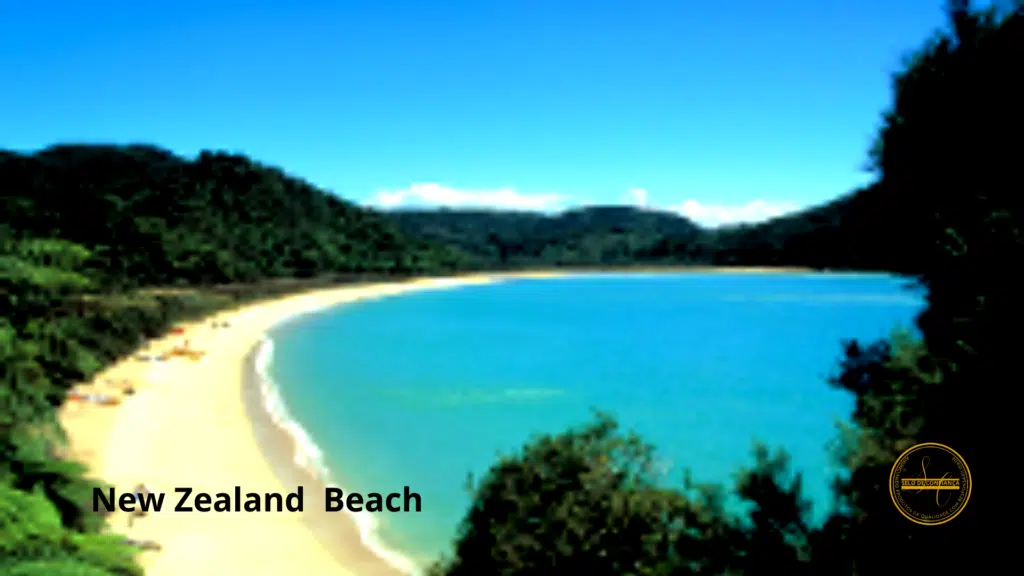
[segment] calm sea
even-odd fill
[[[698,480],[729,481],[739,467],[750,463],[755,439],[788,450],[821,514],[829,501],[828,482],[834,472],[827,450],[837,422],[849,416],[853,398],[828,386],[825,379],[836,370],[843,338],[884,338],[896,327],[910,328],[924,300],[905,280],[881,275],[757,275],[695,274],[596,276],[551,280],[526,280],[410,294],[342,307],[294,321],[275,330],[271,372],[291,413],[318,444],[334,481],[348,490],[390,492],[409,486],[423,496],[422,514],[377,514],[377,535],[386,546],[422,563],[449,549],[458,523],[470,503],[465,487],[468,474],[482,475],[500,452],[514,451],[534,434],[559,431],[589,421],[593,408],[607,411],[655,445],[671,481],[689,466]]]

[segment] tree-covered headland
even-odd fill
[[[668,482],[650,474],[651,448],[604,417],[583,428],[530,441],[520,453],[501,458],[479,482],[451,553],[433,571],[452,576],[584,573],[596,575],[756,574],[859,575],[948,572],[1007,557],[1013,548],[994,546],[1003,527],[987,522],[995,508],[992,471],[982,453],[992,441],[1000,392],[1015,382],[1017,329],[1022,323],[1021,169],[1018,135],[1024,132],[1020,71],[1024,69],[1024,8],[982,12],[955,0],[949,7],[950,26],[927,40],[893,78],[894,96],[869,155],[878,178],[872,185],[815,208],[757,225],[707,231],[676,215],[616,207],[580,209],[553,216],[523,213],[437,211],[384,214],[355,206],[279,170],[238,155],[207,151],[189,160],[153,146],[62,145],[31,153],[0,153],[0,574],[101,576],[142,574],[129,543],[104,531],[104,518],[90,510],[88,495],[103,480],[90,478],[83,466],[63,458],[64,438],[55,413],[71,388],[132,351],[141,337],[156,337],[177,322],[260,298],[343,282],[484,269],[562,266],[776,265],[893,271],[916,276],[927,292],[927,307],[917,321],[921,336],[845,345],[831,383],[855,396],[856,406],[836,454],[846,471],[836,480],[834,509],[824,523],[811,523],[798,474],[779,451],[760,448],[732,486],[705,486]],[[965,455],[979,488],[960,517],[941,527],[920,527],[902,518],[893,507],[886,486],[891,465],[901,450],[922,441],[944,442]],[[750,515],[738,516],[723,504],[728,494],[748,502]]]

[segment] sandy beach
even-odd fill
[[[322,508],[322,486],[312,477],[283,474],[272,454],[294,457],[295,447],[285,432],[259,435],[260,425],[274,426],[253,395],[252,359],[267,330],[291,317],[341,304],[420,290],[443,289],[515,278],[548,278],[566,275],[555,270],[525,273],[477,275],[440,279],[423,279],[400,283],[347,286],[302,294],[250,305],[193,323],[180,325],[181,332],[151,342],[139,353],[160,354],[188,341],[190,348],[207,352],[197,361],[179,357],[160,362],[130,358],[116,364],[76,390],[85,393],[107,393],[123,398],[117,407],[70,401],[61,409],[61,420],[68,432],[70,456],[88,465],[94,476],[115,486],[119,494],[145,482],[155,493],[168,493],[164,509],[128,524],[127,514],[114,513],[110,530],[137,539],[158,542],[163,550],[142,552],[139,558],[147,573],[154,576],[217,573],[256,576],[288,573],[375,576],[407,573],[373,553],[361,540],[354,518],[344,513],[315,513]],[[273,512],[184,513],[172,511],[177,487],[190,487],[199,492],[230,492],[238,485],[245,492],[288,494],[299,482],[304,486],[307,513]],[[656,270],[662,273],[731,271],[741,273],[785,272],[794,270],[681,268]],[[120,390],[129,382],[136,392],[124,397]],[[212,322],[228,322],[230,327],[213,328]]]
[[[128,492],[143,481],[155,492],[169,492],[163,511],[135,520],[129,529],[127,514],[117,512],[111,519],[111,530],[139,540],[150,540],[160,544],[163,550],[142,552],[139,559],[149,575],[218,574],[274,575],[287,574],[389,575],[402,573],[363,547],[352,517],[342,513],[330,514],[336,536],[329,551],[300,513],[187,513],[171,511],[175,487],[190,487],[202,492],[230,492],[238,484],[246,491],[288,494],[295,486],[285,486],[267,459],[247,416],[243,398],[245,360],[269,328],[293,316],[345,303],[408,292],[491,282],[497,277],[469,276],[451,279],[425,279],[404,283],[351,286],[303,294],[241,308],[194,324],[181,324],[184,331],[150,343],[147,352],[157,353],[168,350],[188,339],[190,348],[207,352],[198,362],[180,357],[161,362],[127,359],[107,369],[90,384],[77,388],[83,392],[115,393],[128,381],[136,390],[116,407],[69,401],[61,410],[61,420],[68,432],[70,456],[88,465],[96,477],[114,485],[118,492]],[[309,496],[314,486],[304,487],[308,511],[316,502]],[[213,320],[230,322],[228,328],[211,328]]]

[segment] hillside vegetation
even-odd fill
[[[448,209],[432,210],[395,210],[388,213],[406,234],[460,249],[469,264],[477,268],[530,268],[558,266],[668,266],[689,265],[806,267],[818,269],[835,269],[916,272],[914,255],[901,247],[896,236],[905,223],[890,218],[881,184],[847,194],[833,201],[762,223],[707,229],[676,213],[621,206],[584,207],[555,214],[513,211]]]
[[[189,160],[151,146],[58,146],[34,153],[0,153],[0,573],[21,576],[101,576],[142,574],[129,543],[104,532],[104,519],[90,510],[88,495],[96,484],[78,464],[60,458],[63,442],[55,411],[70,388],[132,351],[141,337],[160,335],[176,322],[249,300],[371,275],[398,277],[471,268],[687,262],[881,269],[915,273],[928,291],[928,305],[918,322],[923,338],[848,344],[831,383],[855,396],[857,405],[836,455],[846,470],[836,481],[835,510],[823,525],[810,523],[797,472],[789,469],[783,453],[761,448],[733,486],[669,486],[648,474],[651,449],[603,417],[590,426],[531,442],[521,452],[502,458],[480,482],[449,557],[433,569],[449,576],[568,574],[659,576],[685,574],[871,575],[898,572],[929,574],[974,568],[978,558],[998,560],[1013,551],[992,546],[992,469],[982,456],[1001,403],[986,392],[1012,385],[1019,353],[1013,335],[1022,322],[1021,172],[1015,138],[1023,132],[1024,9],[1000,15],[969,10],[965,1],[953,1],[949,29],[928,40],[894,79],[894,98],[870,155],[879,176],[876,184],[816,209],[756,226],[708,232],[677,216],[616,208],[581,209],[551,218],[534,214],[400,214],[390,217],[352,205],[286,174],[243,157],[209,151]],[[968,460],[979,488],[962,516],[942,527],[922,528],[901,518],[891,504],[886,484],[891,464],[903,449],[922,440],[951,444]],[[721,502],[729,490],[751,504],[749,517],[727,514]],[[178,284],[182,290],[137,290]]]
[[[416,274],[471,269],[506,269],[559,266],[706,265],[783,266],[910,271],[914,259],[881,233],[892,228],[876,225],[886,212],[877,187],[858,191],[830,203],[762,224],[708,230],[677,214],[611,206],[586,207],[551,216],[526,212],[434,210],[381,213],[359,207],[276,169],[241,156],[207,151],[190,160],[153,146],[60,145],[30,154],[0,151],[0,203],[13,236],[32,238],[60,238],[88,248],[92,254],[84,266],[103,289],[161,285],[215,284],[331,274]]]
[[[822,525],[811,522],[798,471],[790,469],[785,454],[761,447],[732,487],[693,486],[685,482],[670,490],[650,474],[653,450],[603,417],[593,425],[531,442],[521,452],[503,457],[476,486],[474,503],[464,519],[452,556],[435,566],[435,573],[449,576],[575,573],[598,575],[857,575],[976,572],[982,563],[1006,564],[1018,551],[1002,544],[995,519],[994,479],[988,443],[999,443],[994,426],[1005,420],[993,396],[1016,370],[1020,353],[1014,335],[1024,319],[1020,270],[1024,269],[1024,239],[1022,235],[1024,175],[1019,168],[1019,148],[1009,143],[1024,130],[1024,86],[1018,80],[1024,65],[1024,6],[1006,14],[972,11],[963,0],[949,4],[950,28],[930,39],[894,78],[894,98],[870,156],[879,177],[875,186],[841,202],[885,203],[871,232],[893,252],[888,261],[916,271],[927,291],[927,307],[918,319],[921,341],[904,335],[873,343],[850,342],[830,384],[855,396],[856,406],[834,454],[845,470],[835,480],[834,509]],[[953,447],[969,462],[975,486],[968,507],[952,522],[928,528],[900,517],[889,496],[889,471],[902,451],[920,442],[940,442]],[[823,230],[805,230],[806,235],[843,238],[843,216]],[[728,512],[722,502],[729,491],[747,505],[748,516]],[[806,215],[783,220],[795,225]],[[778,221],[753,230],[772,230]]]
[[[473,265],[480,267],[530,267],[610,265],[615,266],[646,263],[641,253],[669,237],[684,238],[691,242],[702,235],[701,228],[689,220],[674,214],[638,210],[630,207],[602,206],[576,209],[552,216],[534,212],[471,210],[399,210],[388,213],[407,234],[458,248],[471,258]]]
[[[59,238],[82,245],[93,252],[85,267],[100,280],[124,286],[243,282],[269,277],[306,277],[333,272],[415,273],[449,268],[455,264],[450,253],[400,234],[393,222],[322,191],[301,180],[242,156],[206,151],[190,161],[153,146],[116,146],[60,145],[30,154],[0,151],[0,211],[18,237]]]
[[[392,222],[244,157],[207,152],[190,161],[150,146],[57,146],[32,154],[0,152],[0,376],[0,573],[23,576],[96,576],[142,574],[134,560],[135,550],[120,537],[101,533],[105,520],[90,509],[91,489],[98,485],[79,464],[60,459],[64,444],[55,409],[63,403],[70,388],[133,351],[141,339],[160,335],[176,323],[254,299],[373,276],[397,277],[450,271],[458,263],[452,251],[401,235]]]

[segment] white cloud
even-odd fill
[[[648,193],[646,189],[640,188],[633,188],[627,192],[627,199],[629,203],[638,207],[646,207],[647,203]]]
[[[459,189],[436,183],[415,183],[404,189],[379,191],[367,203],[384,209],[419,207],[484,208],[538,211],[554,211],[581,204],[563,195],[548,193],[523,193],[511,188],[473,190],[469,189]],[[643,188],[636,187],[627,191],[624,197],[627,204],[642,207],[672,211],[687,217],[701,225],[711,227],[733,224],[759,222],[798,210],[802,207],[794,202],[755,200],[742,204],[705,204],[693,199],[666,206],[649,205],[649,192]]]
[[[669,210],[677,212],[704,226],[713,227],[731,224],[759,222],[799,210],[800,206],[792,202],[776,202],[761,200],[755,200],[742,204],[729,205],[721,204],[703,204],[698,201],[690,199],[679,204],[670,206]]]
[[[370,200],[370,204],[384,208],[415,207],[489,208],[545,211],[561,208],[566,199],[563,195],[553,194],[530,194],[522,193],[510,188],[483,190],[462,190],[435,183],[416,183],[402,190],[380,191]]]

